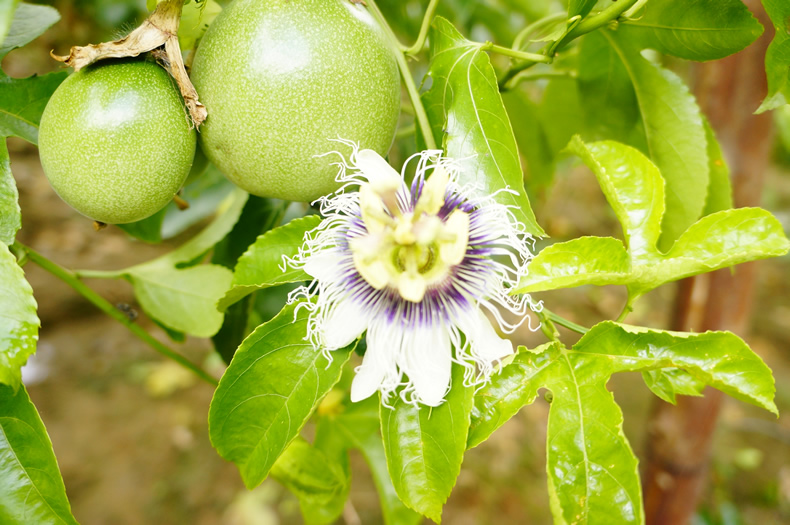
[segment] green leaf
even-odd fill
[[[222,8],[218,3],[213,0],[205,0],[202,2],[191,2],[183,6],[178,33],[180,46],[182,50],[188,50],[192,49],[203,35],[208,27],[212,22],[221,12]]]
[[[702,392],[706,385],[703,381],[681,369],[670,368],[668,369],[659,369],[642,372],[642,376],[645,383],[652,392],[663,400],[672,404],[676,404],[676,395],[695,396],[703,396]]]
[[[573,135],[582,132],[583,124],[579,117],[583,112],[577,79],[571,78],[554,78],[548,82],[544,92],[543,98],[539,106],[539,114],[545,132],[552,156],[556,155],[567,146]]]
[[[664,282],[719,269],[750,261],[783,255],[790,249],[790,243],[785,235],[781,223],[767,211],[759,208],[739,208],[718,212],[704,217],[694,224],[680,237],[656,271],[656,277]]]
[[[216,303],[223,296],[230,286],[232,275],[229,269],[216,265],[200,265],[193,267],[181,269],[165,266],[140,266],[129,270],[128,275],[134,287],[135,295],[140,305],[147,314],[171,329],[200,337],[209,337],[217,333],[223,322],[223,313],[216,310]]]
[[[664,213],[664,182],[659,171],[654,164],[636,149],[616,142],[606,141],[585,144],[577,135],[569,144],[568,150],[581,158],[595,174],[607,200],[612,207],[623,228],[625,239],[633,265],[649,263],[656,254],[655,246],[659,238],[661,218]]]
[[[11,524],[33,523],[38,524],[55,523],[78,524],[73,517],[49,437],[41,420],[24,387],[16,391],[8,386],[0,385],[0,522]]]
[[[601,34],[605,36],[627,70],[635,89],[640,110],[649,156],[658,167],[666,183],[666,212],[663,218],[660,248],[666,251],[683,231],[702,215],[709,180],[709,171],[705,133],[700,111],[693,97],[686,86],[677,75],[649,62],[626,40],[607,30],[602,30]]]
[[[472,449],[489,438],[491,434],[512,417],[524,406],[531,404],[538,397],[538,390],[545,382],[544,374],[556,361],[556,351],[561,348],[558,342],[543,344],[532,351],[521,346],[512,362],[504,367],[492,380],[475,393],[467,446]]]
[[[338,430],[353,448],[360,450],[370,469],[379,494],[385,525],[417,525],[423,521],[422,516],[405,506],[397,495],[388,471],[386,458],[381,436],[379,432],[380,426],[378,405],[376,397],[371,397],[365,400],[348,406],[345,411],[338,415],[333,417],[333,428]]]
[[[644,522],[639,475],[637,469],[637,461],[622,430],[622,414],[611,393],[605,387],[610,373],[601,361],[589,363],[555,351],[556,359],[554,366],[547,370],[546,386],[554,395],[550,406],[547,436],[547,467],[551,508],[557,523],[597,523],[640,524]]]
[[[42,114],[51,95],[68,75],[64,70],[40,76],[34,76],[23,79],[14,79],[0,74],[0,137],[13,135],[24,139],[33,144],[37,144],[38,136],[38,128]]]
[[[225,238],[216,245],[212,257],[212,263],[219,264],[231,269],[235,267],[239,258],[255,240],[258,235],[275,227],[282,219],[286,204],[278,200],[262,198],[250,195],[240,217],[233,229]],[[229,363],[238,346],[248,334],[248,323],[249,315],[253,306],[248,296],[230,306],[225,312],[222,328],[211,338],[215,348],[225,361]]]
[[[499,92],[496,75],[488,57],[479,44],[467,40],[443,17],[435,17],[430,30],[431,60],[427,77],[432,80],[431,88],[422,95],[436,141],[443,144],[448,156],[462,162],[460,184],[473,184],[484,195],[494,195],[497,201],[510,206],[518,221],[524,224],[527,232],[537,236],[546,235],[536,221],[523,187],[523,175],[514,134]],[[498,191],[509,187],[510,192]]]
[[[285,307],[277,317],[257,328],[241,345],[221,380],[212,400],[209,413],[209,434],[212,443],[222,457],[236,464],[247,487],[252,488],[265,479],[275,461],[297,435],[319,402],[339,379],[342,368],[350,356],[351,347],[332,352],[333,359],[329,364],[323,354],[306,341],[308,313],[304,307],[295,312],[298,304]]]
[[[381,428],[388,467],[394,488],[405,505],[439,523],[443,506],[450,494],[458,476],[466,447],[471,411],[473,404],[473,388],[464,385],[464,368],[454,363],[453,368],[452,387],[443,404],[437,407],[415,406],[405,402],[399,396],[395,396],[391,408],[382,404],[380,408]]]
[[[303,439],[298,436],[272,466],[270,473],[272,477],[281,483],[298,498],[307,525],[333,523],[342,512],[346,499],[349,481],[342,465],[330,460],[323,452],[312,446]],[[320,510],[332,510],[325,516]]]
[[[698,0],[691,2],[679,2],[675,0],[650,0],[635,18],[622,20],[618,29],[619,33],[639,46],[654,49],[662,53],[690,60],[701,61],[716,60],[740,51],[756,40],[763,33],[763,27],[755,18],[741,0]]]
[[[21,367],[26,363],[29,356],[35,353],[40,323],[36,313],[37,304],[33,296],[33,292],[15,258],[5,244],[0,244],[0,281],[4,290],[0,294],[0,383],[10,385],[15,391],[21,385]]]
[[[522,277],[514,293],[523,293],[534,292],[585,285],[589,284],[598,286],[614,284],[627,284],[631,277],[631,267],[628,254],[621,241],[608,237],[580,237],[567,242],[559,242],[545,248],[530,261],[526,275]]]
[[[586,16],[590,12],[597,2],[597,0],[569,0],[568,15],[569,18],[573,17],[577,15]]]
[[[234,272],[231,288],[219,302],[217,307],[221,312],[245,296],[257,290],[282,284],[311,280],[310,276],[302,270],[288,266],[282,271],[283,257],[294,258],[303,244],[305,234],[318,226],[322,220],[316,214],[295,219],[282,226],[273,229],[260,236],[239,259]]]
[[[640,371],[662,368],[681,368],[699,380],[735,398],[763,408],[778,415],[773,399],[775,392],[774,381],[771,371],[743,340],[729,332],[707,332],[700,334],[658,331],[606,321],[595,326],[575,344],[572,351],[580,353],[572,358],[578,366],[592,367],[589,358],[595,356],[601,358],[598,374],[628,371]]]
[[[707,148],[710,166],[710,179],[703,216],[727,209],[733,208],[733,199],[729,168],[725,160],[716,136],[707,119],[705,119],[705,125]]]
[[[20,3],[16,9],[11,25],[6,36],[0,45],[0,60],[12,50],[25,45],[42,34],[51,26],[61,19],[57,10],[51,7],[24,3]]]
[[[775,109],[790,102],[790,4],[784,0],[762,0],[763,5],[770,18],[775,29],[775,37],[766,51],[765,64],[768,86],[768,93],[756,113],[761,113],[765,111]]]
[[[526,161],[525,186],[530,196],[536,192],[542,190],[550,185],[553,179],[554,171],[554,160],[543,125],[540,119],[537,106],[533,103],[522,89],[508,90],[502,95],[508,114],[512,121],[520,123],[513,129],[519,149]]]
[[[0,0],[0,44],[4,41],[12,22],[14,13],[18,0]]]
[[[627,142],[639,120],[639,109],[633,84],[624,65],[614,50],[600,33],[597,31],[584,36],[581,40],[579,51],[578,80],[579,95],[583,101],[580,108],[584,116],[585,128],[593,138],[604,138]]]
[[[5,139],[0,137],[0,243],[7,245],[13,244],[16,233],[21,227],[21,211],[18,202],[18,191],[13,177],[11,172],[9,156]]]

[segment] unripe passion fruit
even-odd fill
[[[349,154],[347,148],[329,139],[344,138],[385,155],[393,141],[399,110],[400,87],[397,65],[380,29],[364,6],[344,0],[235,0],[211,25],[200,44],[192,66],[192,80],[208,112],[208,118],[201,130],[199,138],[206,154],[231,181],[255,195],[301,201],[313,200],[336,189],[337,156],[315,157],[334,150]]]
[[[97,221],[114,224],[133,222],[148,217],[166,205],[180,188],[189,172],[195,152],[196,138],[177,88],[166,71],[154,63],[141,61],[126,61],[111,63],[99,63],[74,73],[62,83],[50,99],[41,119],[39,134],[39,150],[43,169],[52,186],[61,198],[79,212]]]

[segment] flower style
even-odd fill
[[[512,297],[508,293],[526,271],[532,239],[506,206],[498,203],[491,196],[477,197],[458,184],[459,165],[436,151],[427,151],[411,156],[404,165],[404,175],[409,161],[418,160],[412,185],[407,186],[402,176],[373,150],[359,150],[354,143],[346,143],[354,149],[349,162],[339,161],[338,181],[346,184],[336,193],[318,200],[324,219],[316,229],[308,233],[298,255],[287,263],[304,269],[315,281],[292,292],[290,302],[306,297],[312,300],[301,303],[310,310],[307,337],[331,359],[330,351],[346,346],[367,330],[367,351],[352,383],[351,401],[360,401],[380,390],[385,403],[400,386],[403,401],[434,406],[441,404],[450,386],[452,361],[465,367],[465,384],[474,385],[487,381],[502,359],[514,353],[512,342],[499,336],[483,312],[489,312],[503,332],[510,333],[527,317],[527,309],[537,307],[527,295]],[[498,307],[502,307],[519,317],[515,324],[504,320]],[[345,191],[358,184],[358,191]]]

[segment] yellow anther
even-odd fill
[[[469,234],[469,215],[461,210],[455,210],[448,218],[444,225],[444,230],[442,233],[442,238],[439,243],[439,254],[440,258],[445,264],[452,265],[460,264],[463,259],[467,249]]]
[[[424,183],[421,194],[415,207],[415,216],[419,216],[423,213],[430,215],[436,215],[443,205],[446,189],[449,182],[449,173],[442,166],[437,166],[430,177]]]

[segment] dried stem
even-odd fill
[[[194,125],[198,128],[205,120],[208,114],[205,106],[199,101],[197,93],[186,72],[177,36],[183,4],[182,0],[166,0],[158,4],[156,8],[144,22],[128,35],[116,41],[72,47],[68,56],[58,56],[52,53],[52,57],[72,67],[77,71],[99,60],[112,58],[135,57],[164,46],[167,70],[175,80],[183,97]]]

